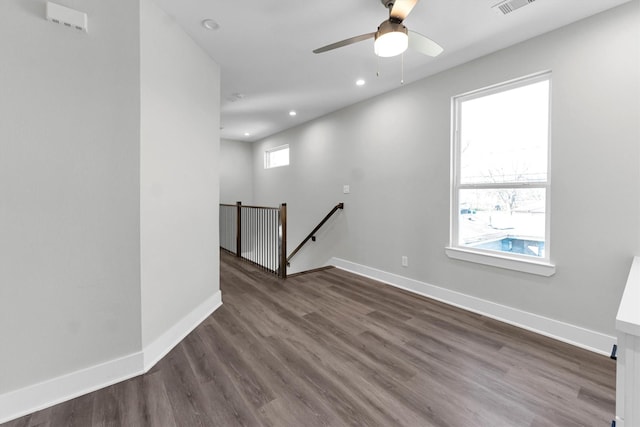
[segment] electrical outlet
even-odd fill
[[[350,192],[350,186],[348,185],[343,185],[343,194],[349,194]]]
[[[406,256],[402,256],[401,263],[403,267],[408,267],[409,263],[408,262],[408,257]]]

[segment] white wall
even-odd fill
[[[244,204],[253,204],[253,144],[249,142],[221,139],[220,144],[220,203],[232,204],[240,200]]]
[[[334,204],[344,199],[345,210],[315,243],[310,243],[292,265],[294,271],[321,265],[332,256],[505,306],[604,334],[613,335],[615,314],[633,254],[639,250],[640,191],[639,46],[640,2],[634,1],[623,6],[404,87],[256,143],[254,153],[254,192],[256,204],[274,205],[282,201],[288,202],[290,246],[296,244]],[[552,260],[557,266],[557,274],[548,278],[449,259],[444,253],[449,237],[450,124],[451,96],[543,70],[553,71],[552,130]],[[288,168],[262,169],[263,150],[285,144],[291,146],[291,164]],[[401,255],[409,256],[409,268],[400,267]],[[342,195],[342,184],[350,184],[352,194]]]
[[[96,0],[65,0],[64,5],[89,13],[89,34],[45,21],[45,0],[2,0],[0,4],[0,281],[0,423],[142,373],[220,304],[218,244],[219,68],[151,0],[107,2]]]
[[[219,68],[152,0],[141,0],[141,181],[140,186],[142,301],[142,338],[144,347],[150,346],[170,329],[215,295],[219,295],[218,195],[219,191],[218,163],[219,155]]]
[[[140,348],[139,231],[139,129],[138,2],[66,1],[67,5],[88,12],[90,32],[85,34],[45,21],[45,0],[2,0],[0,4],[0,272],[0,394],[59,375],[132,353]]]

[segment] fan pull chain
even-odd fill
[[[401,85],[405,84],[404,83],[404,53],[402,53],[401,56]]]
[[[380,61],[379,56],[376,55],[376,77],[379,77],[380,75],[380,69],[379,64],[380,66]]]

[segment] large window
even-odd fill
[[[266,169],[289,165],[289,145],[285,145],[270,149],[265,151],[264,160],[264,165],[265,169]]]
[[[551,73],[542,73],[454,97],[453,101],[451,242],[447,252],[451,257],[545,275],[554,274],[549,261],[550,180],[549,175],[550,97]]]

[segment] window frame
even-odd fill
[[[540,72],[457,95],[451,98],[451,158],[450,211],[450,239],[445,251],[450,258],[533,274],[545,276],[552,276],[555,272],[555,266],[551,261],[551,237],[550,233],[551,205],[551,162],[552,76],[551,71]],[[463,102],[504,92],[537,83],[543,81],[549,81],[547,145],[547,171],[546,182],[521,182],[461,184],[461,123],[461,106]],[[540,188],[545,190],[545,257],[539,257],[465,246],[459,243],[459,195],[461,190],[470,189],[504,189],[506,188],[525,189]]]
[[[264,169],[272,169],[291,165],[290,164],[290,148],[289,144],[285,144],[275,147],[269,148],[264,151]],[[287,156],[287,163],[282,165],[272,166],[270,164],[270,155],[275,152],[281,151],[286,149],[288,153]]]

